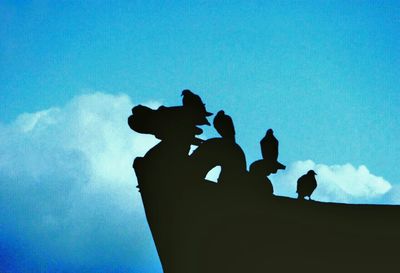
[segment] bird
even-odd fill
[[[279,152],[278,150],[279,142],[273,134],[273,130],[272,129],[268,129],[263,139],[260,141],[262,156],[265,160],[277,161]]]
[[[297,187],[298,199],[303,199],[307,196],[311,201],[311,196],[317,186],[317,182],[315,178],[315,175],[317,175],[314,170],[309,170],[306,174],[300,177],[297,181]]]
[[[279,162],[278,163],[279,146],[279,142],[273,134],[273,130],[272,129],[268,129],[264,137],[260,142],[262,156],[265,161],[270,163],[275,166],[276,170],[282,169],[282,170],[286,169],[286,166]],[[274,173],[277,171],[273,172]]]
[[[213,114],[211,113],[206,111],[205,105],[197,94],[195,94],[191,91],[187,89],[186,89],[182,91],[181,96],[183,97],[182,100],[183,107],[188,108],[192,110],[197,111],[202,114],[206,116],[210,116]]]
[[[213,121],[213,125],[214,127],[221,136],[223,138],[235,141],[235,132],[234,125],[232,119],[228,114],[227,116],[223,110],[220,110],[216,115]]]

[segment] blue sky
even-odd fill
[[[267,128],[273,128],[280,142],[280,161],[288,165],[287,173],[277,177],[274,186],[288,196],[294,190],[287,187],[304,168],[315,168],[323,172],[320,199],[330,201],[400,203],[399,185],[400,169],[395,167],[400,160],[400,127],[398,122],[400,99],[400,7],[399,1],[286,1],[221,1],[217,3],[180,1],[119,1],[113,4],[99,1],[1,1],[0,6],[0,136],[2,141],[0,157],[1,205],[9,204],[1,220],[8,223],[0,232],[7,265],[2,268],[5,272],[31,271],[41,267],[45,272],[86,270],[91,271],[112,266],[106,263],[113,260],[113,247],[132,253],[122,255],[115,270],[130,272],[159,272],[159,267],[134,186],[134,177],[130,169],[120,177],[120,166],[104,167],[117,158],[125,158],[129,169],[132,159],[156,142],[124,130],[125,119],[133,105],[140,103],[174,105],[180,104],[180,90],[188,88],[201,95],[209,110],[215,113],[222,108],[235,122],[238,143],[243,147],[249,163],[260,158],[259,143]],[[121,219],[115,218],[104,232],[92,239],[110,248],[108,253],[95,253],[101,246],[91,241],[78,246],[75,242],[96,228],[101,215],[73,215],[86,206],[110,216],[110,207],[119,207],[134,231],[125,228],[117,240],[112,237],[115,225],[121,225]],[[49,241],[37,247],[41,233],[50,231],[59,234],[70,234],[56,243]],[[26,208],[40,204],[50,206],[54,196],[62,200],[56,210],[36,208],[31,218],[26,217]],[[73,231],[66,226],[56,229],[66,218],[87,223],[84,231]],[[96,189],[90,191],[89,198],[111,194],[113,200],[87,204],[83,199],[88,198],[87,184]],[[126,208],[130,197],[139,203],[132,211]],[[41,166],[30,164],[44,159],[53,163]],[[32,224],[39,218],[44,221],[42,230]],[[104,129],[96,118],[111,121]],[[109,135],[109,128],[121,130],[121,134]],[[133,249],[120,238],[131,238]],[[208,138],[217,134],[211,129],[206,129]],[[27,261],[21,266],[15,261],[22,257]],[[101,178],[95,173],[109,168]],[[10,195],[22,195],[10,203]],[[40,260],[30,253],[42,253]],[[83,253],[80,260],[72,252]],[[73,210],[66,209],[72,203],[76,204]],[[70,217],[60,216],[60,209]],[[55,255],[45,254],[50,248]],[[61,127],[61,120],[70,125]],[[21,162],[20,157],[33,159]],[[124,192],[132,189],[132,196]],[[15,227],[28,227],[20,231]]]

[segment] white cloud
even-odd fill
[[[136,180],[132,166],[133,159],[144,154],[147,150],[158,142],[153,136],[140,135],[133,132],[127,125],[127,119],[134,104],[127,95],[111,95],[100,92],[76,97],[63,107],[50,109],[34,113],[22,113],[12,124],[0,126],[0,181],[2,189],[0,193],[1,221],[0,237],[6,247],[1,250],[11,260],[26,261],[20,272],[34,270],[35,264],[48,273],[57,269],[80,271],[84,266],[85,272],[96,272],[100,269],[107,271],[107,265],[112,265],[116,268],[123,268],[135,272],[147,272],[151,268],[156,271],[160,271],[159,265],[143,213],[140,197],[136,188]],[[151,102],[149,106],[158,107],[157,102]],[[0,267],[0,271],[8,269]]]
[[[311,169],[317,173],[317,177],[318,186],[312,197],[316,200],[323,201],[354,203],[370,203],[376,201],[384,196],[391,188],[391,184],[383,178],[370,173],[366,166],[362,165],[356,168],[350,164],[329,166],[322,164],[317,164],[310,160],[305,161],[298,161],[290,165],[287,170],[271,177],[274,183],[275,194],[296,197],[296,189],[297,179]]]
[[[51,109],[41,111],[34,113],[24,113],[18,116],[18,117],[15,123],[17,129],[18,127],[22,132],[26,133],[37,127],[38,122],[42,125],[47,124],[53,124],[55,123],[54,116],[61,110],[58,108],[49,108]]]

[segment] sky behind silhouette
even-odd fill
[[[280,161],[290,167],[286,173],[276,177],[282,193],[289,195],[292,189],[288,187],[304,168],[318,168],[336,189],[322,188],[320,198],[331,201],[396,203],[396,194],[392,193],[377,200],[368,198],[375,193],[386,193],[389,184],[397,190],[400,169],[395,167],[400,160],[400,128],[398,120],[400,109],[400,4],[396,1],[367,1],[359,2],[339,1],[307,1],[300,3],[273,1],[249,1],[213,4],[203,2],[121,1],[111,4],[97,2],[1,1],[0,6],[0,119],[1,145],[0,178],[7,186],[2,188],[1,205],[9,204],[2,220],[9,223],[0,235],[6,242],[2,247],[10,272],[17,272],[15,259],[21,254],[27,261],[19,270],[38,266],[32,262],[48,260],[46,255],[38,259],[20,245],[26,244],[34,249],[37,241],[41,241],[40,228],[34,231],[34,216],[26,223],[26,208],[53,204],[52,196],[63,196],[62,186],[69,183],[66,178],[87,185],[75,177],[81,176],[97,185],[91,192],[107,195],[107,189],[115,195],[115,207],[123,200],[129,208],[129,200],[115,184],[115,180],[123,181],[121,188],[134,190],[134,177],[130,167],[133,157],[150,145],[132,144],[121,139],[130,137],[154,144],[153,140],[142,139],[127,130],[118,135],[107,135],[108,129],[123,130],[126,120],[114,127],[113,122],[128,117],[132,105],[140,103],[175,105],[181,104],[180,92],[187,87],[201,96],[209,111],[215,113],[222,109],[233,118],[239,143],[245,151],[248,163],[261,158],[259,142],[268,128],[273,128],[280,143]],[[60,258],[64,244],[61,239],[55,245],[49,240],[40,250],[54,249],[50,269],[58,267],[93,270],[106,266],[98,262],[100,254],[86,259],[68,255],[70,262]],[[142,259],[137,258],[131,265],[129,255],[118,260],[127,272],[160,272],[153,249],[136,247],[149,253],[148,267],[139,270]],[[80,206],[88,206],[95,211],[111,204],[103,200],[97,205],[80,203],[88,195],[86,187],[72,190],[72,200],[55,206],[60,209],[72,203],[76,204],[68,223]],[[122,215],[126,218],[139,217],[126,224],[139,226],[142,233],[128,234],[132,244],[138,245],[140,234],[149,240],[149,234],[140,208]],[[117,250],[125,240],[111,240],[112,227],[121,225],[120,219],[116,219],[95,236],[103,246],[111,245]],[[125,176],[96,177],[92,172],[121,173],[117,166],[107,168],[107,162],[120,158],[122,153],[127,162]],[[70,230],[64,242],[83,238],[102,220],[101,215],[93,218],[84,231],[74,233]],[[62,221],[55,210],[40,209],[35,215],[49,225]],[[91,242],[69,249],[86,253],[102,247]],[[43,155],[48,155],[52,168],[41,168],[28,162],[42,161]],[[44,189],[36,196],[30,187],[36,181],[49,181],[38,186]],[[28,225],[27,234],[17,236],[14,227]],[[20,197],[10,203],[10,194],[29,194],[33,200]],[[63,139],[61,125],[66,120],[72,124],[65,127],[65,135],[77,141]],[[100,118],[109,122],[104,128],[88,117]],[[23,162],[13,159],[26,154],[32,155],[32,159]],[[59,234],[63,229],[47,226],[42,229]],[[208,128],[204,134],[209,137],[218,135]],[[102,260],[112,261],[112,253],[107,252]],[[68,118],[69,114],[76,118],[77,128]],[[95,127],[82,135],[74,130],[86,131],[89,126]],[[53,158],[54,151],[58,151],[60,162]],[[104,100],[116,104],[108,109]],[[29,186],[16,187],[21,180]],[[65,165],[67,161],[85,163]],[[86,223],[88,219],[81,215],[79,219]],[[53,187],[52,180],[62,181]],[[131,197],[138,202],[136,191]],[[291,182],[284,184],[286,174]],[[358,187],[359,180],[368,181]],[[107,208],[104,215],[111,215]],[[342,186],[340,181],[349,181]]]

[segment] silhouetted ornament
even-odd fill
[[[175,139],[180,140],[193,140],[193,144],[197,145],[203,141],[193,136],[198,135],[203,134],[203,130],[195,125],[204,125],[209,123],[204,116],[200,117],[197,115],[181,106],[169,107],[161,106],[156,110],[154,110],[142,105],[137,105],[132,110],[132,114],[128,119],[128,123],[131,129],[139,133],[150,134],[161,140],[171,140]]]
[[[203,179],[210,170],[216,166],[221,166],[221,172],[218,181],[219,183],[231,185],[237,183],[241,184],[241,179],[246,172],[246,160],[244,152],[238,144],[229,140],[222,138],[212,138],[205,141],[195,150],[193,152],[190,157],[192,168],[193,177],[199,178]]]
[[[164,273],[238,273],[249,272],[253,273],[276,272],[288,273],[304,270],[309,273],[326,272],[398,272],[397,250],[400,243],[400,206],[347,204],[316,202],[300,202],[291,198],[273,195],[273,188],[267,175],[284,167],[277,161],[278,150],[271,149],[263,154],[264,159],[253,162],[247,172],[245,154],[238,144],[226,138],[207,139],[189,156],[190,145],[202,131],[198,126],[205,123],[207,113],[199,114],[190,107],[160,107],[156,111],[144,106],[136,106],[128,122],[130,127],[136,131],[155,135],[161,140],[142,157],[137,157],[133,164],[146,216],[161,264]],[[310,170],[312,181],[306,174],[297,181],[299,198],[310,197],[317,185],[314,172]],[[210,169],[221,165],[221,172],[217,183],[209,183],[204,178]]]
[[[259,189],[261,194],[266,194],[266,196],[271,196],[273,193],[273,186],[271,182],[268,178],[267,176],[271,174],[272,173],[276,173],[277,169],[275,165],[271,162],[269,163],[264,160],[257,160],[250,165],[249,170],[249,177],[251,181],[257,189]]]
[[[265,176],[275,173],[279,170],[281,166],[280,163],[275,161],[262,159],[263,160],[258,160],[252,163],[249,168],[250,172],[253,172],[260,173]]]
[[[272,272],[289,273],[303,270],[309,273],[326,272],[398,272],[398,247],[400,243],[400,206],[348,204],[317,202],[301,202],[291,198],[273,195],[273,187],[267,176],[283,167],[278,161],[278,145],[264,148],[262,160],[254,161],[248,173],[245,155],[237,143],[224,137],[206,140],[189,156],[190,147],[202,130],[196,126],[205,124],[207,113],[200,114],[189,107],[160,107],[156,111],[144,106],[136,106],[128,122],[130,127],[136,131],[155,135],[161,140],[142,157],[137,157],[133,163],[146,217],[164,273],[241,273],[245,272],[258,273]],[[310,197],[316,187],[315,173],[311,170],[310,174],[299,178],[297,191],[300,198]],[[210,169],[216,166],[222,166],[217,183],[210,183],[204,179]]]
[[[157,126],[156,111],[148,107],[141,105],[139,105],[132,108],[132,113],[133,114],[128,117],[128,124],[131,129],[139,133],[148,134],[154,134],[155,130]]]

